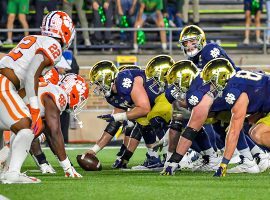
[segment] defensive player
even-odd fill
[[[40,183],[39,179],[29,177],[19,172],[26,157],[35,134],[37,136],[42,128],[42,120],[40,114],[40,110],[38,107],[38,80],[44,68],[48,66],[52,66],[60,60],[62,50],[69,47],[75,35],[75,30],[71,19],[65,12],[57,11],[53,11],[46,15],[42,22],[41,31],[41,35],[31,35],[24,37],[14,49],[1,59],[0,64],[0,81],[1,87],[0,96],[1,100],[0,107],[1,108],[0,119],[4,125],[3,129],[9,129],[17,135],[11,145],[12,154],[8,171],[5,175],[5,179],[4,183]],[[19,97],[17,91],[21,88],[25,88],[27,98],[29,99],[30,107],[30,114],[22,98]]]

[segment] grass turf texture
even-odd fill
[[[178,172],[174,177],[160,176],[158,172],[134,171],[128,171],[112,170],[111,165],[114,161],[118,149],[105,149],[98,154],[98,158],[102,162],[103,170],[98,172],[86,172],[80,169],[76,161],[76,155],[86,150],[68,150],[69,159],[74,163],[76,169],[83,175],[83,179],[69,179],[64,177],[63,171],[59,166],[56,160],[49,150],[45,150],[48,161],[53,165],[57,172],[55,175],[43,175],[39,173],[28,173],[28,175],[36,176],[42,180],[42,184],[31,184],[25,185],[21,184],[7,185],[0,184],[0,194],[1,194],[13,200],[20,199],[51,199],[99,199],[97,200],[106,199],[124,199],[128,200],[135,199],[156,199],[186,199],[190,200],[194,199],[198,200],[227,199],[253,199],[270,199],[270,178],[269,171],[259,174],[229,174],[223,178],[212,178],[213,173],[196,173],[188,171],[184,171]],[[142,163],[146,149],[138,149],[128,166],[132,166]],[[32,170],[37,169],[30,155],[24,165],[23,170]]]

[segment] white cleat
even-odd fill
[[[210,156],[209,155],[205,155],[202,157],[203,161],[202,159],[202,164],[194,168],[193,171],[197,171],[208,172],[215,171],[219,168],[221,159],[221,157],[216,154]]]
[[[181,161],[180,161],[179,165],[181,169],[193,169],[196,164],[200,163],[201,165],[201,160],[200,160],[199,155],[198,153],[192,150],[189,150],[185,155]],[[198,161],[199,159],[200,161]]]
[[[255,160],[260,170],[260,172],[263,172],[267,170],[269,166],[269,154],[267,153],[260,153],[259,155],[254,157]]]
[[[241,160],[241,162],[237,166],[227,170],[227,173],[259,173],[260,171],[260,170],[254,159],[253,160],[249,160],[249,159],[242,156],[240,156]]]
[[[40,183],[41,181],[41,180],[34,177],[27,176],[27,175],[23,173],[13,172],[6,172],[4,175],[3,179],[1,180],[3,184],[31,184]]]
[[[55,174],[56,172],[54,169],[50,164],[51,163],[45,163],[40,165],[38,166],[40,166],[40,170],[42,173],[43,174],[49,173],[50,174]]]

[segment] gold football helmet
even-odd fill
[[[155,84],[159,86],[159,90],[162,91],[164,91],[164,87],[166,82],[166,77],[167,72],[169,69],[175,62],[170,56],[166,55],[158,55],[151,59],[147,64],[145,70],[145,72],[147,79],[153,79]]]
[[[224,58],[217,58],[210,61],[205,65],[201,74],[202,77],[204,82],[207,83],[211,83],[214,88],[212,91],[212,92],[217,91],[219,97],[222,93],[222,91],[225,87],[228,81],[231,77],[235,75],[236,72],[230,61]]]
[[[184,27],[180,34],[179,38],[179,42],[182,50],[183,50],[185,55],[186,55],[189,57],[193,57],[197,55],[203,48],[206,44],[206,37],[204,31],[199,27],[195,25],[190,25],[188,26]],[[193,44],[189,45],[188,46],[188,42],[190,42]]]
[[[95,93],[98,95],[102,94],[106,97],[108,97],[111,95],[111,91],[112,85],[119,71],[118,70],[116,66],[115,66],[113,62],[106,60],[102,60],[104,61],[97,62],[92,68],[89,73],[90,85],[96,85],[96,89],[95,87],[94,92]]]
[[[188,90],[191,84],[191,83],[194,79],[199,73],[199,69],[197,67],[192,61],[188,60],[182,60],[177,62],[169,69],[169,70],[166,78],[169,85],[174,85],[180,94],[185,94]]]
[[[132,65],[128,64],[130,65],[123,65],[118,68],[119,72],[123,71],[124,70],[136,69],[139,70],[141,69],[141,67],[136,65]]]

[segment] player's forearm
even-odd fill
[[[98,145],[100,149],[99,151],[101,150],[112,140],[113,136],[107,132],[105,131],[104,131],[101,137],[96,143],[96,145]],[[97,153],[96,151],[95,153]]]
[[[25,88],[26,94],[30,101],[30,105],[32,108],[32,106],[36,108],[39,106],[37,104],[36,106],[37,100],[38,82],[38,78],[39,74],[37,74],[37,72],[41,64],[44,60],[44,59],[43,55],[39,54],[38,54],[36,55],[35,55],[31,63],[31,66],[27,72],[25,83]]]
[[[138,107],[133,108],[131,111],[126,112],[127,118],[128,120],[132,120],[137,119],[141,117],[145,117],[151,110],[150,108]]]
[[[60,161],[64,161],[67,157],[66,150],[65,152],[64,140],[60,129],[58,132],[59,133],[52,132],[53,134],[52,133],[50,138],[51,144],[51,146],[50,146],[53,150],[53,151],[59,160]]]

